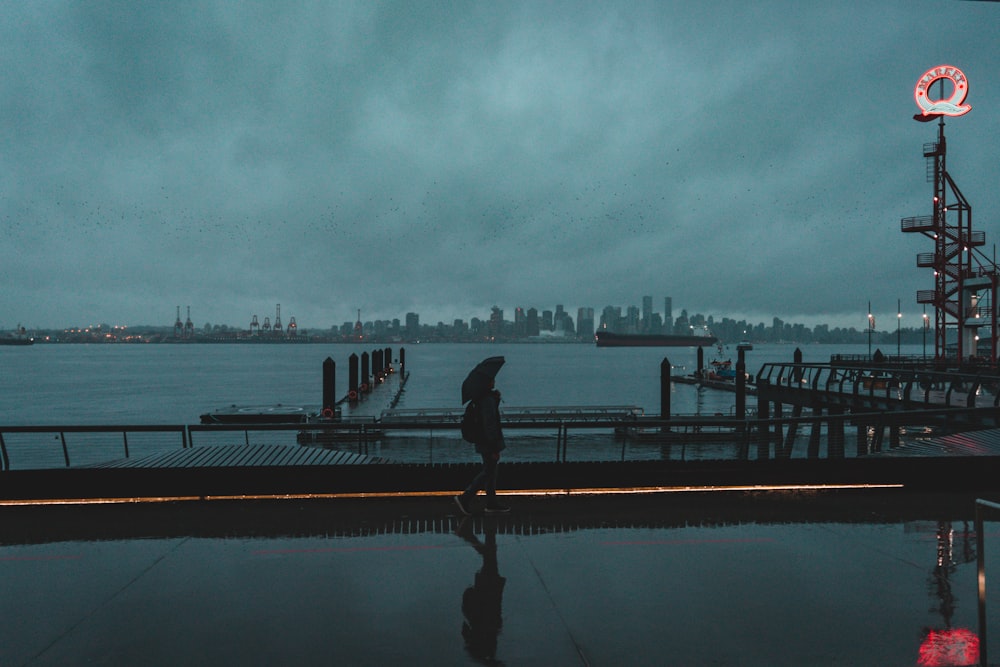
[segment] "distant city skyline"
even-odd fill
[[[572,310],[559,303],[549,308],[514,307],[512,320],[505,309],[494,306],[475,315],[444,320],[425,321],[418,312],[409,312],[389,318],[366,317],[363,310],[355,309],[355,319],[314,327],[298,321],[295,315],[275,304],[273,315],[250,314],[246,324],[212,322],[210,318],[199,318],[196,309],[177,306],[171,323],[96,323],[34,329],[49,331],[82,331],[92,328],[172,328],[176,334],[191,331],[199,333],[226,331],[234,332],[265,333],[280,329],[289,333],[294,330],[313,335],[336,333],[345,336],[358,329],[370,336],[375,332],[398,331],[418,337],[419,331],[445,326],[451,334],[456,326],[463,327],[466,334],[480,326],[489,327],[512,338],[523,338],[556,334],[587,338],[602,326],[623,333],[677,333],[675,322],[683,318],[682,329],[689,326],[706,327],[718,335],[720,327],[727,326],[726,337],[738,337],[744,332],[736,330],[735,325],[748,332],[770,330],[779,324],[798,330],[814,329],[868,331],[867,309],[859,315],[860,325],[841,326],[834,323],[786,321],[778,316],[751,319],[674,308],[672,296],[657,297],[643,294],[638,304],[604,306],[600,309],[583,305]],[[924,321],[921,313],[913,323],[906,322],[895,311],[873,320],[898,324],[902,330],[921,330]],[[654,308],[654,302],[663,304],[660,310]]]

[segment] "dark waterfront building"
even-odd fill
[[[417,338],[419,335],[419,315],[412,312],[408,312],[405,317],[406,319],[406,336],[410,338]]]
[[[589,339],[593,337],[595,332],[594,323],[594,308],[578,308],[577,321],[577,334],[580,339]]]
[[[518,338],[526,337],[527,333],[527,320],[525,312],[522,307],[516,307],[514,315],[514,336]]]
[[[541,322],[540,329],[546,331],[553,331],[553,312],[550,310],[543,310]]]
[[[538,312],[537,309],[532,307],[528,309],[526,321],[527,336],[532,337],[537,337],[540,332]]]

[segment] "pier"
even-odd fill
[[[509,493],[536,494],[645,489],[818,485],[828,482],[851,485],[874,479],[924,488],[940,485],[934,472],[948,468],[986,492],[994,488],[993,457],[1000,454],[995,434],[1000,427],[1000,378],[993,375],[938,371],[916,366],[835,359],[828,363],[765,363],[751,383],[734,382],[736,392],[755,387],[755,403],[727,415],[677,415],[669,411],[669,362],[661,363],[664,412],[653,416],[632,405],[505,407],[501,423],[509,439],[526,443],[512,448],[504,460],[504,486]],[[337,413],[285,406],[232,410],[195,424],[144,424],[0,426],[0,501],[15,503],[103,499],[274,497],[350,497],[360,495],[448,495],[461,488],[478,466],[472,447],[458,437],[462,409],[395,408],[409,372],[382,372],[377,383],[360,381],[372,377],[361,359],[362,374],[348,385],[365,393],[332,401]],[[398,460],[390,453],[406,447],[407,438],[438,440],[432,460]],[[25,466],[22,461],[35,450],[47,450],[47,464]],[[939,440],[954,434],[969,434],[961,447]],[[330,386],[329,360],[324,363],[324,387]],[[700,455],[701,448],[714,447],[725,454]],[[398,443],[382,454],[385,443]]]

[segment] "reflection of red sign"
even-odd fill
[[[969,85],[968,79],[960,69],[947,65],[942,65],[931,69],[918,79],[914,92],[916,104],[921,108],[923,116],[936,115],[958,116],[963,115],[971,110],[971,106],[963,104],[968,93]],[[950,98],[944,99],[934,99],[931,86],[935,81],[946,79],[952,81],[954,88]]]
[[[967,629],[957,628],[944,630],[930,630],[927,637],[920,646],[917,664],[922,667],[967,667],[978,665],[980,656],[978,635]]]

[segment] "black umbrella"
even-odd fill
[[[505,358],[501,356],[495,356],[486,359],[479,363],[469,374],[463,382],[461,389],[462,400],[463,404],[471,400],[477,399],[487,394],[493,386],[493,382],[498,372],[505,362]]]

